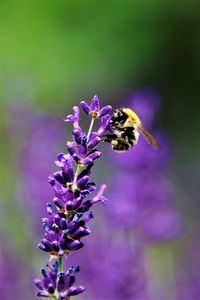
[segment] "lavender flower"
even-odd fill
[[[1,240],[0,255],[0,270],[1,268],[0,277],[0,290],[1,298],[7,300],[13,299],[12,298],[14,293],[16,300],[22,299],[26,299],[26,297],[24,297],[24,293],[19,290],[22,288],[21,280],[20,275],[19,269],[20,271],[23,265],[19,257],[16,260],[16,254],[10,253],[10,251],[7,246],[5,248],[6,240]]]
[[[34,112],[28,106],[20,104],[22,105],[13,105],[10,107],[11,113],[10,112],[11,120],[10,119],[12,135],[13,137],[13,130],[17,138],[18,142],[16,146],[20,148],[17,151],[18,158],[13,161],[13,165],[17,170],[21,170],[17,179],[21,181],[16,195],[22,210],[28,210],[32,212],[28,219],[28,223],[32,225],[37,234],[41,235],[41,226],[38,226],[37,217],[42,218],[45,212],[45,203],[49,200],[52,195],[52,192],[46,180],[47,176],[53,171],[53,167],[51,165],[52,156],[55,156],[61,144],[61,139],[64,133],[57,116],[49,114],[41,114]],[[17,166],[15,165],[17,161]]]
[[[111,106],[107,106],[100,109],[99,101],[96,95],[92,100],[90,106],[82,101],[81,106],[84,112],[91,117],[91,124],[87,134],[82,130],[79,124],[79,109],[76,105],[73,109],[73,114],[66,117],[64,121],[72,123],[73,127],[72,135],[73,141],[65,143],[69,154],[63,153],[59,153],[57,157],[56,164],[60,169],[49,177],[49,182],[53,187],[55,194],[53,200],[53,204],[47,202],[47,210],[48,216],[42,219],[43,226],[45,231],[44,236],[38,246],[40,250],[49,253],[49,260],[55,259],[54,265],[48,264],[48,272],[42,269],[43,280],[36,279],[35,284],[40,290],[36,295],[40,297],[52,297],[55,299],[63,299],[67,300],[72,296],[78,295],[86,289],[82,286],[74,287],[76,273],[79,271],[79,267],[73,268],[69,268],[67,272],[63,272],[62,258],[83,247],[82,238],[90,234],[90,230],[87,224],[93,217],[93,213],[89,210],[93,205],[99,202],[105,203],[107,200],[103,195],[106,185],[101,185],[95,196],[89,197],[90,193],[96,190],[96,183],[90,181],[91,168],[93,167],[95,161],[101,156],[101,152],[95,148],[101,140],[101,135],[105,132],[110,117],[107,113],[111,110]],[[97,132],[92,132],[94,122],[96,118],[101,118],[101,124]]]

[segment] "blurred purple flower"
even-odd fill
[[[116,234],[114,228],[110,229],[106,228],[107,233],[99,228],[87,243],[86,247],[82,249],[80,253],[76,253],[75,261],[84,266],[80,275],[80,279],[86,284],[90,283],[90,289],[85,291],[85,296],[88,300],[92,299],[101,300],[107,299],[112,300],[124,299],[129,300],[146,300],[150,299],[148,294],[147,285],[147,280],[144,267],[143,254],[143,247],[142,243],[128,240],[125,236],[120,239],[114,239],[112,235]],[[69,261],[73,261],[75,257],[69,257]],[[87,264],[83,264],[85,260],[87,260]]]
[[[52,157],[55,157],[61,143],[61,138],[64,133],[59,121],[60,117],[58,118],[54,115],[46,115],[35,112],[25,105],[14,106],[10,107],[10,126],[13,133],[14,130],[18,142],[15,146],[19,148],[17,155],[18,157],[16,169],[18,170],[18,176],[19,184],[17,197],[22,208],[31,211],[29,218],[29,221],[38,232],[42,231],[37,221],[38,216],[41,219],[45,212],[45,204],[52,196],[52,192],[49,188],[47,180],[48,175],[53,171],[52,161]]]
[[[30,291],[32,291],[31,280],[29,277],[30,273],[31,273],[29,268],[29,274],[25,266],[25,262],[22,257],[18,256],[17,255],[16,251],[11,251],[14,250],[9,247],[14,245],[9,245],[6,234],[1,232],[0,258],[0,298],[4,300],[9,300],[14,298],[16,300],[27,300],[30,296]],[[28,274],[28,276],[24,276],[24,274]]]
[[[0,294],[2,299],[9,300],[13,298],[13,294],[15,295],[15,299],[21,299],[20,294],[20,289],[18,273],[19,266],[18,264],[9,253],[7,249],[6,248],[6,252],[1,246],[0,259],[0,271],[1,269],[0,276]]]

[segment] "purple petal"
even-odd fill
[[[83,245],[79,240],[76,240],[72,241],[72,242],[68,244],[68,249],[71,250],[76,250],[80,249]]]
[[[104,204],[107,202],[107,198],[104,197],[103,194],[106,187],[106,185],[104,184],[102,185],[101,185],[98,192],[94,198],[92,200],[92,204],[93,204],[100,201]]]
[[[53,241],[52,243],[52,247],[55,252],[58,252],[60,249],[57,241]]]
[[[66,144],[67,149],[72,157],[75,152],[76,154],[76,147],[74,143],[73,142],[69,142],[69,140]]]
[[[49,297],[49,293],[47,291],[43,290],[44,291],[40,291],[35,294],[39,297]]]
[[[64,272],[61,272],[59,275],[58,283],[57,284],[57,288],[59,292],[60,292],[65,289],[66,282],[65,281],[65,276]]]
[[[78,106],[74,106],[72,109],[74,114],[72,115],[67,115],[65,119],[63,120],[66,122],[73,122],[78,121],[79,117],[79,110]]]
[[[46,204],[48,214],[51,215],[52,215],[53,212],[52,205],[49,203]]]
[[[79,155],[83,157],[84,156],[86,155],[87,151],[87,149],[85,145],[80,145],[78,151]]]
[[[64,169],[63,172],[63,176],[65,180],[65,182],[69,182],[68,183],[73,181],[74,177],[74,171],[72,167],[68,167]]]
[[[82,203],[82,199],[80,197],[79,199],[75,199],[72,204],[72,210],[76,210],[81,204]]]
[[[96,190],[96,183],[95,182],[91,182],[87,184],[86,187],[87,188],[89,192],[91,192],[95,190]]]
[[[63,120],[66,122],[72,122],[75,129],[76,128],[80,128],[79,125],[79,110],[78,106],[75,106],[72,108],[74,115],[67,115],[66,119]]]
[[[70,287],[66,292],[62,294],[62,297],[64,297],[63,299],[68,296],[69,298],[69,296],[73,296],[77,295],[81,293],[85,290],[85,287],[81,286],[77,287]]]
[[[101,138],[100,137],[96,137],[92,139],[88,142],[88,150],[90,150],[96,146],[101,140]]]
[[[66,122],[72,122],[72,123],[76,121],[75,117],[73,116],[75,115],[67,115],[65,119],[63,120]]]
[[[57,156],[57,161],[56,159],[55,164],[59,167],[65,167],[71,165],[73,163],[73,159],[72,158],[69,154],[59,153]]]
[[[78,106],[74,106],[72,109],[75,117],[77,118],[75,119],[79,119],[79,115],[80,111]]]
[[[89,222],[90,220],[94,218],[94,216],[92,212],[90,212],[85,216],[84,220],[85,222]]]
[[[91,232],[89,229],[90,228],[79,227],[75,232],[73,235],[73,238],[78,239],[76,238],[81,238],[81,237],[89,235]]]
[[[58,171],[53,174],[54,177],[59,183],[64,185],[66,183],[62,175],[62,172],[60,171]]]
[[[62,218],[60,222],[60,223],[62,230],[67,230],[68,229],[68,225],[66,219]]]
[[[43,290],[44,288],[43,281],[39,279],[36,279],[35,278],[34,283],[38,289]]]
[[[95,112],[99,111],[100,105],[99,100],[97,95],[95,95],[92,100],[90,106],[90,110],[91,112]]]
[[[75,142],[80,145],[82,140],[82,132],[80,128],[77,128],[73,130],[72,134]]]
[[[52,247],[50,242],[46,239],[42,239],[41,243],[43,244],[46,249],[46,251],[52,251]]]
[[[85,101],[82,101],[80,104],[81,107],[84,112],[88,115],[89,115],[90,111],[90,107],[88,105]]]
[[[105,115],[105,116],[101,118],[101,125],[98,131],[98,135],[102,135],[107,129],[109,122],[111,118],[111,116],[109,115]]]
[[[89,180],[89,176],[84,176],[77,181],[77,185],[79,188],[83,188],[88,181]]]
[[[49,294],[52,294],[50,295],[54,294],[55,290],[54,286],[51,282],[48,286],[48,290]]]
[[[40,243],[36,246],[41,250],[47,252],[49,252],[49,250],[47,250],[45,246],[41,243]]]
[[[91,161],[92,162],[100,157],[102,153],[100,151],[96,151],[86,157],[83,161],[84,164],[86,164],[85,161],[87,161],[87,163],[90,159]]]
[[[83,213],[84,212],[88,211],[90,207],[91,207],[93,203],[92,204],[92,200],[88,200],[83,203],[82,204],[80,208],[78,208],[77,212]]]
[[[78,154],[76,152],[76,147],[74,143],[72,142],[67,142],[66,145],[67,149],[72,157],[76,162],[79,162],[80,158]]]
[[[84,165],[88,165],[92,163],[94,161],[92,159],[87,157],[87,158],[84,159],[83,162]]]
[[[104,116],[109,113],[112,109],[113,108],[109,105],[108,105],[104,107],[99,111],[99,116],[100,118]]]
[[[48,178],[48,182],[53,186],[55,185],[55,180],[54,176],[50,175]]]

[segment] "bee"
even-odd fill
[[[103,137],[105,142],[111,143],[113,151],[122,152],[128,151],[131,148],[137,144],[139,138],[140,132],[146,140],[156,149],[158,148],[157,142],[150,133],[149,133],[142,127],[141,122],[139,118],[136,113],[129,108],[121,108],[115,110],[109,122],[109,129],[111,129],[112,134],[107,134]]]

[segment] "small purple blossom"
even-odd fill
[[[107,200],[103,194],[106,187],[104,183],[93,197],[89,196],[96,188],[96,183],[90,180],[91,170],[96,160],[100,157],[102,153],[96,149],[101,140],[101,135],[105,133],[110,116],[107,114],[111,111],[111,106],[100,108],[98,96],[94,96],[89,106],[85,101],[81,103],[82,110],[91,116],[91,123],[87,135],[81,128],[79,124],[79,107],[73,106],[73,114],[67,116],[64,121],[71,122],[73,126],[72,135],[73,141],[67,141],[66,146],[68,153],[59,153],[55,162],[56,166],[61,169],[49,176],[49,182],[53,188],[55,195],[53,199],[53,203],[47,203],[47,217],[42,219],[44,231],[44,236],[38,245],[39,249],[49,254],[49,260],[55,259],[54,265],[48,264],[48,272],[42,269],[43,280],[36,279],[35,284],[39,290],[36,296],[43,297],[51,297],[58,299],[68,300],[71,296],[75,296],[83,292],[85,288],[81,286],[75,288],[73,285],[75,281],[75,274],[79,272],[79,268],[71,268],[65,273],[63,270],[62,259],[72,253],[78,250],[84,246],[82,239],[90,234],[90,229],[87,224],[93,217],[93,213],[89,210],[93,205],[99,202],[105,204]],[[95,132],[91,132],[95,118],[101,118],[101,123],[99,129]]]
[[[38,298],[39,297],[48,297],[56,299],[63,300],[69,299],[70,296],[75,296],[83,292],[86,289],[82,286],[74,287],[75,279],[77,274],[80,270],[79,267],[74,268],[74,267],[69,268],[66,272],[59,272],[58,269],[58,263],[56,260],[55,264],[47,264],[48,270],[48,271],[42,268],[41,273],[43,277],[42,279],[35,279],[34,282],[36,286],[39,290],[37,293]]]
[[[112,109],[113,108],[109,105],[106,106],[101,108],[100,110],[100,107],[99,100],[97,95],[95,95],[92,100],[90,105],[89,105],[84,101],[81,102],[80,105],[83,111],[92,118],[96,119],[97,118],[101,118],[109,113]]]

